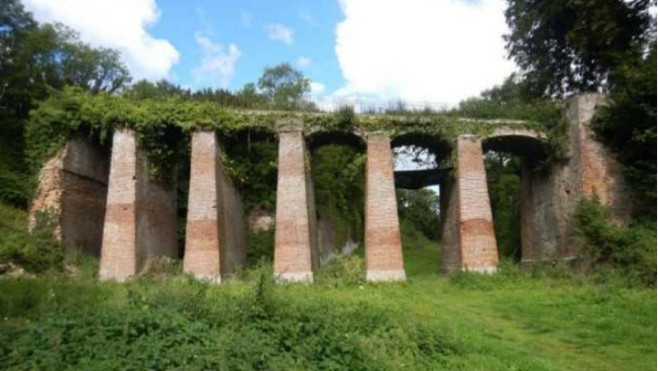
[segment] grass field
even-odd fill
[[[370,285],[361,282],[362,259],[355,257],[344,259],[318,273],[315,285],[275,285],[271,279],[271,268],[265,265],[243,272],[238,279],[224,285],[205,285],[182,275],[143,277],[126,284],[100,283],[88,272],[93,271],[93,262],[75,278],[51,272],[35,278],[0,279],[0,369],[277,369],[282,370],[341,369],[582,370],[656,370],[656,294],[653,289],[629,288],[615,278],[572,273],[560,267],[523,271],[507,264],[496,276],[462,274],[446,278],[436,274],[439,246],[405,229],[405,260],[409,278],[407,283]]]

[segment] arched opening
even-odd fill
[[[442,201],[443,195],[440,190],[450,173],[450,168],[446,163],[451,150],[449,142],[437,136],[415,133],[408,133],[393,138],[391,145],[393,150],[395,167],[394,171],[396,192],[406,274],[410,276],[436,273],[438,269],[439,243],[441,237]]]
[[[366,145],[363,139],[353,133],[343,132],[317,132],[307,136],[307,141],[311,159],[311,178],[313,183],[315,207],[317,222],[317,234],[318,262],[320,266],[327,264],[338,256],[346,256],[354,253],[363,254],[365,207],[365,159]]]
[[[548,155],[548,143],[534,132],[526,130],[516,130],[500,129],[482,142],[489,195],[499,256],[501,260],[519,262],[533,255],[532,250],[539,247],[538,239],[543,239],[540,235],[542,230],[547,230],[552,222],[551,218],[542,217],[542,212],[550,206],[538,204],[539,196],[547,190],[539,190],[535,185],[546,186],[547,170],[541,166]]]
[[[237,131],[219,134],[219,141],[223,154],[221,160],[222,166],[239,191],[244,212],[246,233],[246,250],[247,264],[252,267],[262,261],[272,263],[274,255],[274,232],[277,182],[278,138],[276,133],[265,128],[253,127]]]

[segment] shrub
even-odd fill
[[[11,263],[16,264],[30,272],[41,272],[49,270],[59,270],[63,269],[64,255],[61,244],[56,239],[54,235],[54,230],[56,223],[55,215],[50,212],[41,212],[36,215],[36,220],[34,228],[29,232],[24,226],[18,227],[13,227],[4,225],[0,225],[0,232],[4,235],[0,239],[0,263]]]
[[[594,264],[608,265],[621,270],[631,283],[637,282],[652,286],[656,285],[656,232],[655,225],[636,221],[627,227],[619,226],[612,221],[609,210],[603,206],[596,195],[592,199],[584,198],[577,207],[575,214],[575,233]]]
[[[320,269],[315,276],[315,282],[322,284],[337,285],[352,285],[363,284],[365,281],[365,269],[364,260],[361,256],[354,255],[348,256],[340,256],[326,266]]]

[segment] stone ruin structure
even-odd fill
[[[368,281],[395,281],[406,280],[395,192],[395,186],[416,188],[438,183],[441,188],[441,204],[442,270],[448,272],[463,270],[492,273],[497,269],[498,255],[482,153],[488,150],[510,152],[523,157],[521,201],[522,263],[575,258],[579,255],[569,231],[569,220],[580,198],[596,193],[621,222],[629,217],[629,204],[617,163],[594,138],[588,126],[596,106],[603,102],[603,97],[594,93],[570,97],[566,103],[569,157],[565,163],[554,163],[537,171],[533,165],[546,155],[546,138],[543,133],[510,124],[502,124],[486,136],[464,133],[438,151],[452,164],[451,168],[436,172],[420,171],[394,172],[391,143],[404,140],[384,131],[347,134],[349,140],[364,147],[367,155],[365,221],[366,277]],[[122,281],[140,272],[148,260],[160,256],[177,257],[177,199],[175,190],[149,178],[148,161],[131,128],[115,130],[110,149],[90,139],[73,138],[41,169],[39,190],[31,208],[31,219],[41,210],[52,210],[58,217],[58,234],[64,244],[100,256],[100,278]],[[218,282],[232,274],[246,263],[244,212],[239,191],[223,169],[220,159],[222,146],[215,132],[199,130],[192,133],[190,179],[183,270],[198,278]],[[274,272],[279,280],[311,282],[319,264],[317,219],[309,157],[309,144],[319,139],[314,133],[306,132],[303,120],[289,119],[278,124],[278,179],[276,197]]]

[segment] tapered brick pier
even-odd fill
[[[177,253],[176,202],[175,185],[164,186],[150,179],[146,156],[139,148],[134,131],[127,129],[118,129],[115,133],[113,139],[104,227],[103,232],[100,268],[100,278],[122,281],[138,273],[148,259],[160,256],[175,257]]]
[[[390,139],[386,133],[370,133],[367,138],[366,198],[366,225],[365,238],[366,260],[366,280],[371,281],[404,281],[406,277],[404,269],[400,231],[394,180],[393,160]]]
[[[240,196],[232,182],[222,171],[220,160],[220,149],[216,134],[211,131],[198,131],[192,134],[192,143],[190,181],[184,263],[184,271],[200,279],[218,282],[234,273],[238,269],[246,264],[246,253],[244,215]]]
[[[457,138],[455,142],[456,168],[454,176],[446,190],[449,194],[449,205],[444,226],[443,257],[443,271],[464,270],[487,273],[492,273],[497,270],[498,260],[498,255],[484,165],[481,141],[478,137],[471,135],[462,135]]]
[[[310,177],[310,161],[300,122],[291,122],[281,127],[279,133],[278,178],[277,187],[274,274],[277,279],[283,281],[290,281],[313,282],[313,269],[317,266],[316,220],[312,181]]]

